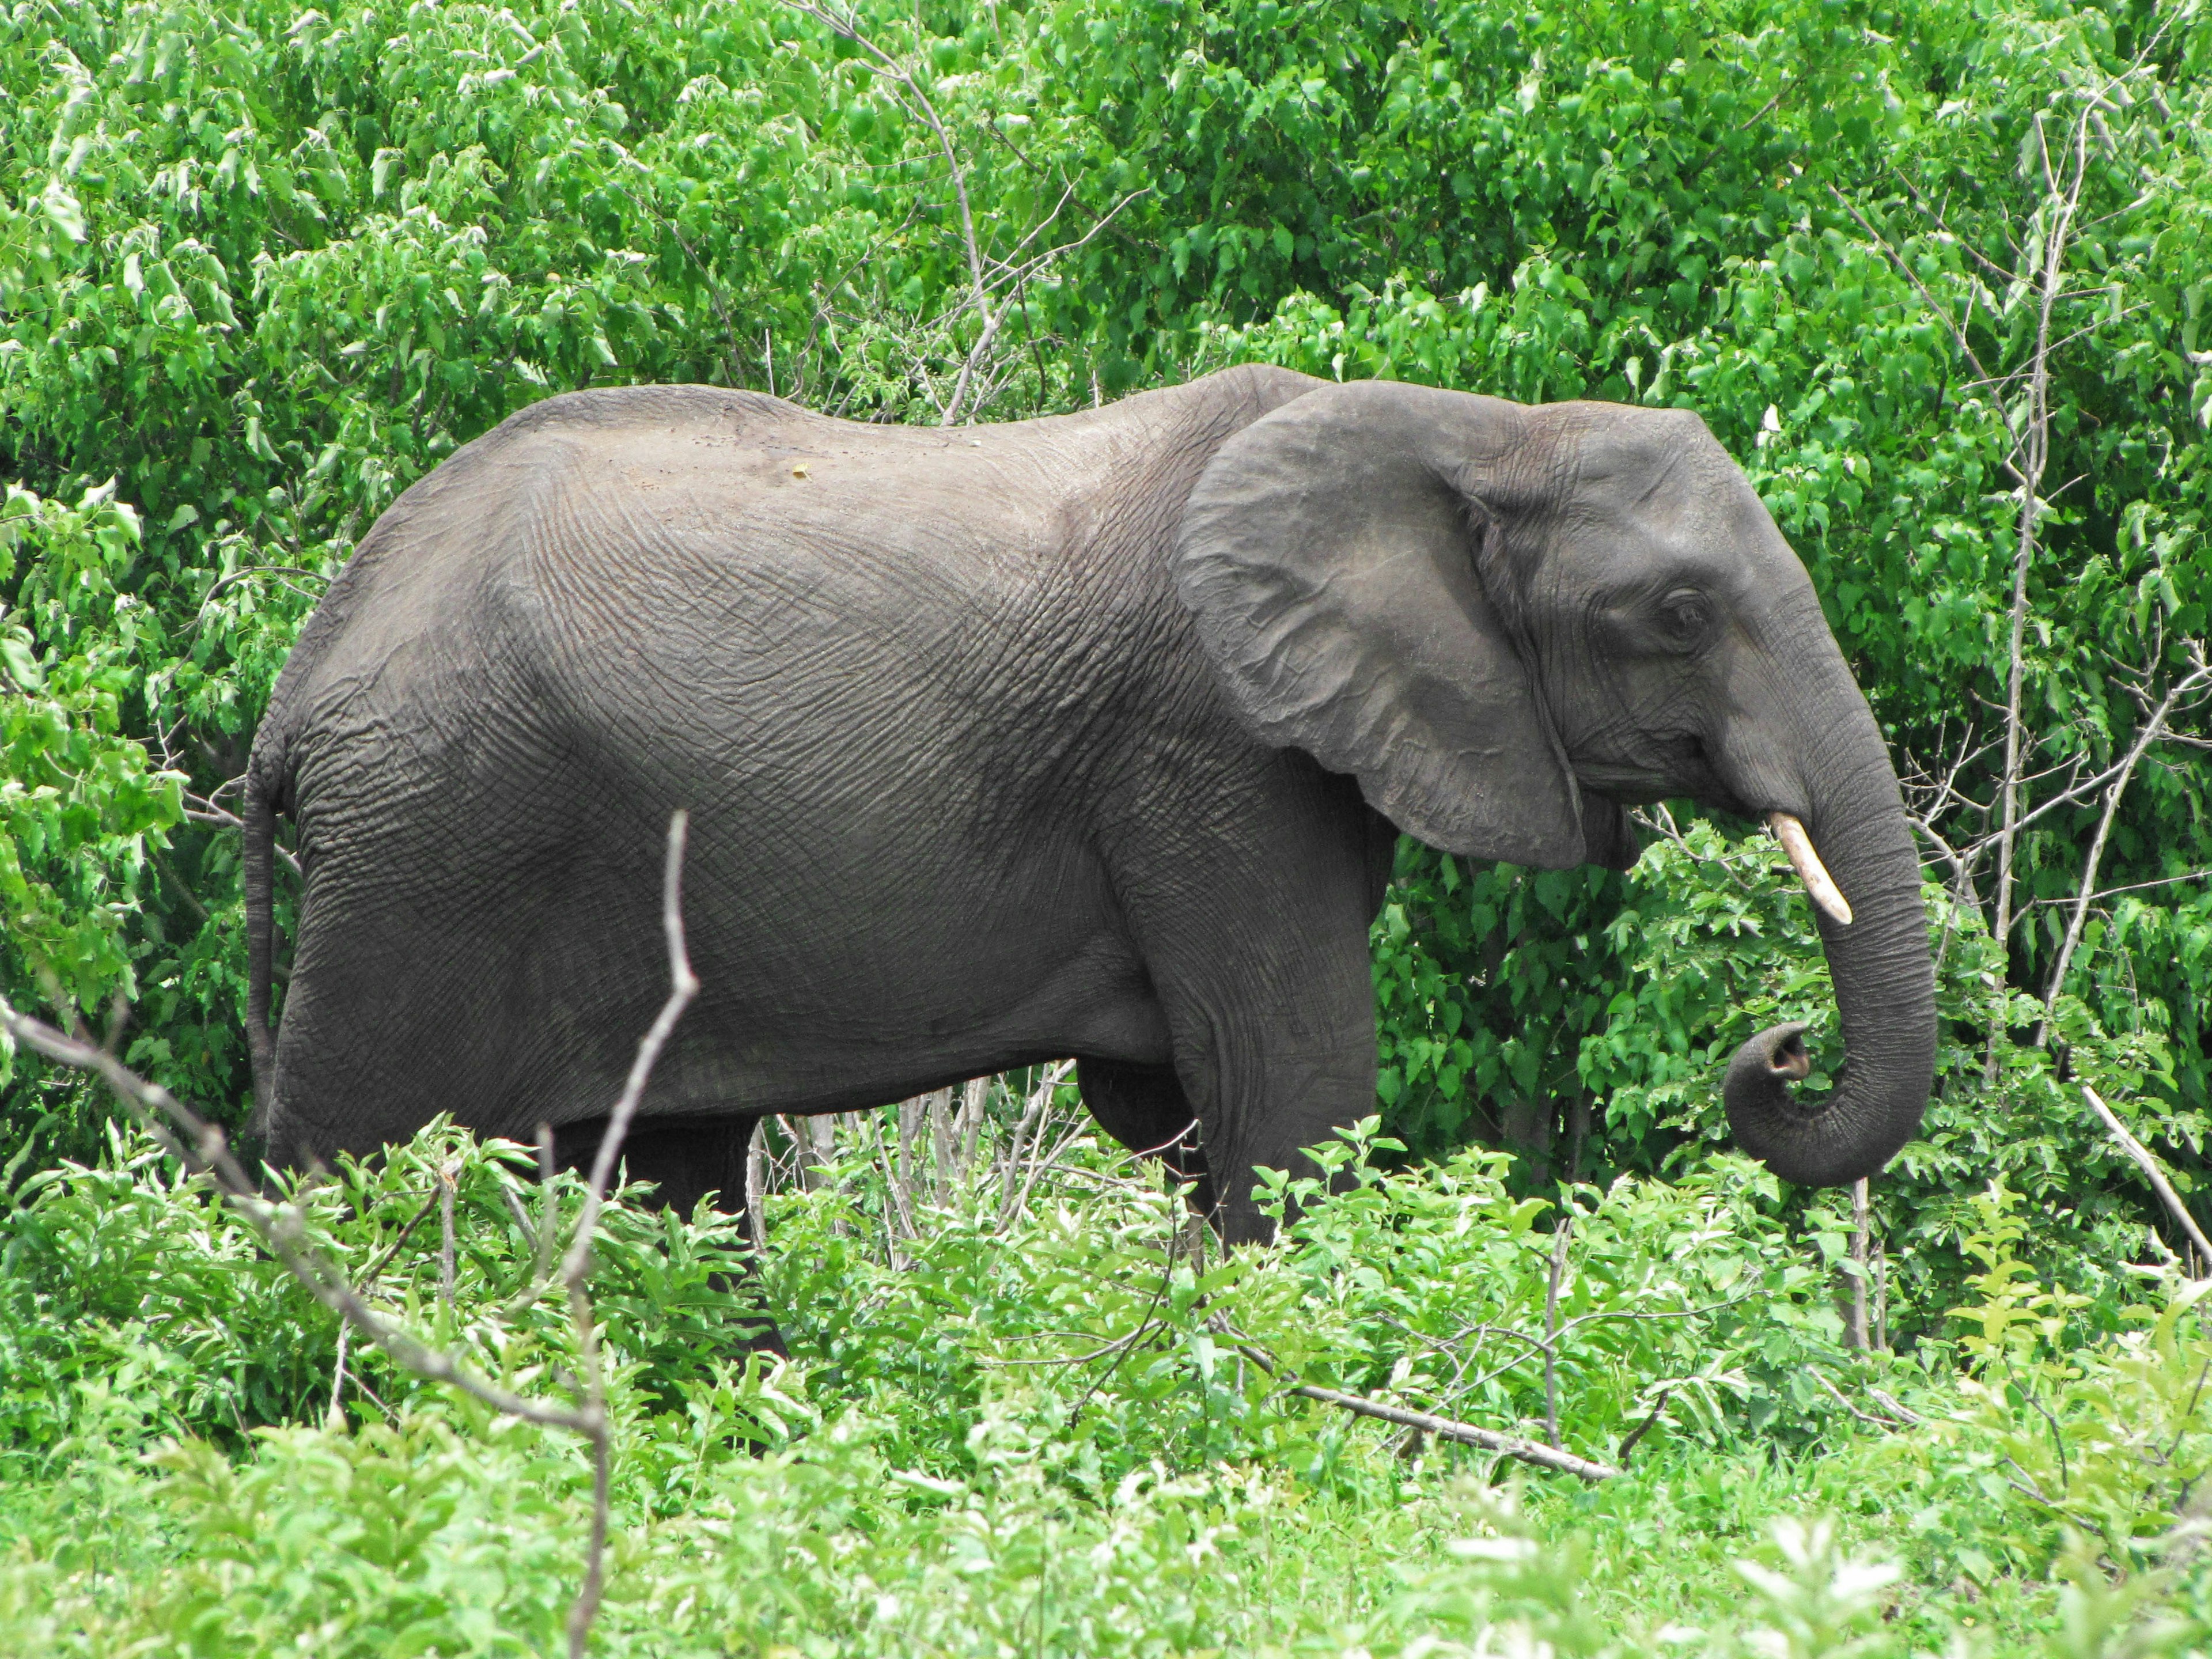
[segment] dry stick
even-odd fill
[[[1903,1425],[1879,1418],[1860,1410],[1820,1370],[1813,1369],[1810,1373],[1817,1382],[1829,1392],[1850,1415],[1864,1424],[1893,1433]]]
[[[1886,1246],[1879,1238],[1873,1243],[1873,1267],[1875,1290],[1873,1346],[1881,1352],[1888,1352],[1887,1322],[1887,1267]]]
[[[1030,1169],[1016,1200],[1015,1214],[1018,1218],[1025,1212],[1031,1194],[1045,1171],[1057,1167],[1060,1157],[1087,1133],[1087,1127],[1080,1121],[1047,1153],[1043,1152],[1044,1142],[1041,1127],[1039,1135],[1032,1141]]]
[[[907,1132],[912,1115],[906,1102],[899,1106],[899,1140],[896,1147],[884,1134],[879,1121],[871,1121],[871,1141],[884,1173],[885,1197],[884,1221],[887,1261],[895,1272],[902,1268],[907,1259],[900,1246],[902,1239],[912,1240],[917,1237],[911,1205],[899,1170],[902,1155],[910,1170],[911,1139]]]
[[[2093,899],[2101,858],[2124,792],[2144,751],[2159,740],[2177,703],[2200,685],[2212,680],[2212,667],[2200,659],[2188,676],[2171,687],[2138,733],[2109,786],[2100,822],[2088,852],[2066,932],[2044,994],[2045,1014],[2037,1024],[2033,1046],[2042,1048],[2048,1030],[2050,1012],[2063,986],[2072,957],[2079,944]]]
[[[915,1149],[925,1111],[920,1097],[902,1101],[897,1109],[898,1123],[898,1144],[896,1177],[891,1188],[900,1220],[908,1238],[919,1237],[915,1215]]]
[[[537,1231],[528,1214],[527,1208],[514,1191],[501,1185],[501,1195],[518,1228],[526,1249],[534,1255],[537,1247]]]
[[[1049,1089],[1033,1091],[1018,1122],[1006,1156],[1004,1175],[1001,1181],[999,1224],[1003,1229],[1012,1219],[1016,1188],[1024,1152],[1030,1136],[1037,1129],[1039,1118],[1046,1108],[1050,1094]]]
[[[583,1428],[593,1453],[593,1504],[585,1580],[571,1608],[567,1626],[570,1659],[583,1659],[604,1590],[605,1545],[609,1525],[611,1441],[598,1342],[586,1282],[591,1269],[592,1237],[620,1149],[658,1059],[677,1023],[699,988],[687,956],[681,913],[681,876],[688,832],[688,814],[680,808],[672,817],[668,831],[663,892],[663,921],[670,961],[671,994],[642,1041],[595,1158],[584,1203],[562,1268],[585,1369],[587,1395]]]
[[[1852,1311],[1846,1335],[1846,1346],[1861,1352],[1869,1348],[1868,1284],[1869,1224],[1868,1178],[1862,1176],[1852,1184],[1853,1222],[1850,1257],[1858,1270],[1852,1277]]]
[[[1288,1388],[1286,1393],[1337,1407],[1351,1413],[1429,1432],[1439,1438],[1471,1445],[1594,1482],[1618,1475],[1621,1470],[1547,1446],[1541,1446],[1449,1419],[1397,1407],[1356,1395],[1301,1383]]]
[[[439,1194],[435,1186],[416,1212],[402,1227],[386,1249],[362,1270],[360,1279],[361,1286],[365,1289],[371,1285],[394,1257],[417,1226],[429,1215],[439,1201]]]
[[[371,1285],[417,1226],[440,1202],[442,1187],[434,1187],[433,1192],[383,1251],[363,1270],[359,1281],[362,1291]],[[325,1415],[325,1428],[336,1431],[345,1427],[341,1405],[344,1389],[349,1378],[347,1365],[350,1324],[342,1318],[339,1324],[331,1402]],[[364,1395],[368,1392],[357,1378],[351,1379]]]
[[[1030,1144],[1028,1172],[1013,1200],[1012,1216],[1001,1215],[1002,1226],[1024,1212],[1031,1194],[1044,1169],[1050,1167],[1082,1132],[1080,1127],[1052,1149],[1048,1156],[1043,1152],[1047,1131],[1050,1128],[1054,1095],[1065,1079],[1069,1062],[1060,1061],[1048,1067],[1036,1091],[1039,1114]]]
[[[186,795],[187,800],[202,799],[205,811],[186,808],[185,816],[196,821],[214,823],[227,829],[243,830],[244,823],[240,817],[223,808],[210,798],[204,799]],[[272,843],[272,848],[276,857],[290,869],[295,876],[304,880],[304,872],[296,856],[280,844]]]
[[[456,1250],[454,1216],[459,1166],[453,1163],[441,1169],[436,1178],[441,1232],[440,1292],[440,1301],[450,1309],[453,1298],[456,1269]]]
[[[830,1183],[826,1171],[836,1152],[835,1122],[823,1115],[801,1116],[795,1126],[789,1116],[780,1115],[776,1118],[792,1145],[793,1162],[801,1186],[808,1191],[821,1190]]]
[[[1559,1445],[1556,1369],[1556,1341],[1559,1333],[1558,1311],[1559,1294],[1565,1270],[1572,1224],[1571,1214],[1562,1214],[1555,1228],[1545,1306],[1546,1337],[1543,1346],[1543,1374],[1546,1405],[1547,1444],[1556,1449]]]
[[[2027,405],[2015,443],[2020,504],[2009,624],[2004,766],[2001,787],[1996,925],[1992,931],[2002,961],[2009,958],[2022,753],[2022,706],[2028,574],[2035,555],[2041,506],[2039,493],[2048,457],[2051,319],[2063,281],[2065,249],[2087,171],[2087,112],[2075,123],[2075,166],[2069,188],[2061,196],[2046,165],[2045,180],[2058,200],[2057,217],[2045,236],[2035,346],[2029,370]],[[1995,1082],[2004,1022],[1992,1019],[1984,1068],[1986,1079]]]
[[[342,1320],[339,1323],[331,1401],[325,1417],[325,1429],[331,1432],[342,1432],[347,1425],[341,1404],[347,1377],[346,1365],[350,1324]]]
[[[953,1126],[951,1120],[951,1089],[946,1088],[931,1091],[927,1097],[926,1115],[929,1129],[932,1165],[931,1203],[940,1207],[949,1201],[953,1157]]]
[[[2091,1086],[2081,1085],[2081,1095],[2129,1156],[2142,1170],[2154,1189],[2185,1233],[2191,1244],[2205,1259],[2212,1261],[2212,1242],[2209,1242],[2169,1182],[2154,1155],[2126,1127]]]
[[[764,1154],[761,1146],[759,1131],[757,1127],[748,1143],[744,1172],[746,1212],[749,1233],[756,1255],[764,1255],[767,1243],[765,1223],[762,1207],[764,1194]]]
[[[1907,1426],[1917,1426],[1923,1420],[1920,1416],[1905,1407],[1892,1396],[1879,1388],[1870,1387],[1868,1390],[1869,1396]]]
[[[964,1085],[959,1156],[961,1175],[964,1186],[972,1176],[986,1111],[991,1079],[980,1078],[970,1080]]]
[[[511,1319],[535,1301],[551,1275],[558,1221],[558,1194],[556,1182],[556,1160],[554,1131],[550,1124],[541,1121],[537,1130],[541,1210],[539,1220],[534,1231],[532,1273],[525,1291],[509,1305],[503,1316]]]
[[[1671,1395],[1671,1387],[1661,1390],[1650,1413],[1623,1440],[1617,1454],[1620,1466],[1625,1469],[1629,1464],[1635,1447],[1658,1421]]]
[[[1571,1474],[1592,1482],[1617,1476],[1621,1470],[1551,1447],[1538,1444],[1431,1413],[1413,1411],[1334,1389],[1295,1382],[1284,1391],[1364,1416],[1431,1433],[1438,1437],[1498,1453],[1535,1466]],[[1238,1352],[1270,1376],[1280,1375],[1275,1362],[1262,1351],[1249,1343],[1237,1343]]]

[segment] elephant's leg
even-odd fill
[[[1188,1008],[1194,1037],[1177,1043],[1178,1067],[1198,1104],[1204,1155],[1219,1190],[1217,1224],[1226,1243],[1266,1242],[1274,1236],[1274,1224],[1252,1197],[1261,1169],[1285,1170],[1295,1180],[1322,1173],[1303,1153],[1376,1110],[1376,1061],[1371,992],[1364,973],[1356,985],[1347,975],[1318,973],[1300,1000],[1304,1020],[1281,1008],[1256,1009],[1231,988],[1215,998],[1194,990]],[[1342,979],[1333,998],[1322,994],[1331,978]]]
[[[1197,1115],[1172,1065],[1152,1065],[1082,1058],[1078,1060],[1078,1083],[1085,1103],[1103,1128],[1132,1152],[1158,1156],[1179,1181],[1192,1183],[1191,1203],[1200,1214],[1213,1217],[1218,1200],[1198,1137]]]
[[[751,1114],[709,1118],[682,1118],[634,1121],[622,1145],[618,1168],[626,1168],[629,1180],[654,1184],[653,1200],[688,1218],[701,1200],[712,1195],[714,1210],[746,1219],[746,1161],[758,1118]],[[608,1121],[603,1117],[556,1129],[554,1149],[557,1163],[587,1175],[603,1141]],[[781,1334],[771,1320],[755,1333],[746,1346],[781,1354],[787,1352]]]
[[[1170,1031],[1174,1070],[1200,1125],[1206,1163],[1218,1192],[1221,1232],[1231,1243],[1271,1237],[1274,1225],[1252,1200],[1255,1168],[1286,1170],[1296,1178],[1320,1173],[1301,1152],[1376,1111],[1376,1010],[1367,933],[1387,877],[1391,836],[1358,799],[1356,783],[1285,762],[1288,781],[1263,830],[1233,824],[1178,868],[1165,863],[1128,873],[1124,888],[1139,949]]]
[[[745,1205],[744,1163],[757,1118],[749,1115],[634,1121],[622,1145],[619,1164],[626,1165],[629,1180],[655,1184],[654,1201],[687,1217],[709,1193],[718,1195],[714,1207],[723,1213],[743,1217]],[[587,1174],[602,1143],[609,1120],[602,1118],[562,1127],[555,1133],[556,1159],[561,1165]]]

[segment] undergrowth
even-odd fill
[[[1572,1221],[1552,1293],[1559,1206],[1515,1194],[1501,1155],[1472,1151],[1431,1168],[1387,1170],[1371,1124],[1324,1151],[1343,1190],[1278,1181],[1272,1201],[1296,1205],[1279,1244],[1221,1258],[1152,1176],[1087,1143],[1069,1152],[1010,1220],[992,1181],[945,1190],[890,1262],[879,1165],[857,1156],[769,1202],[768,1254],[755,1269],[725,1217],[667,1218],[633,1191],[608,1210],[595,1280],[617,1419],[610,1593],[594,1650],[641,1655],[2151,1654],[2196,1651],[2212,1614],[2212,1577],[2198,1563],[2202,1476],[2212,1465],[2212,1348],[2194,1285],[2169,1267],[2139,1269],[2114,1307],[2042,1282],[2019,1258],[2019,1201],[2000,1184],[1976,1200],[1961,1307],[1908,1354],[1846,1349],[1831,1261],[1756,1165],[1720,1154],[1669,1184],[1633,1179],[1561,1194]],[[359,1351],[333,1413],[336,1326],[209,1196],[119,1130],[98,1166],[65,1165],[23,1178],[0,1225],[0,1651],[70,1654],[497,1655],[556,1651],[589,1521],[589,1462],[569,1436],[501,1419]],[[537,1231],[580,1198],[573,1176],[541,1189],[531,1153],[437,1125],[373,1166],[349,1164],[300,1194],[314,1232],[387,1310],[515,1389],[559,1393],[574,1360],[564,1310],[529,1296]],[[1540,1438],[1626,1469],[1589,1487],[1288,1395],[1299,1379]],[[770,1312],[791,1359],[749,1352],[744,1331]],[[456,1186],[450,1269],[434,1200],[443,1172]]]

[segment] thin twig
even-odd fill
[[[1847,1332],[1847,1346],[1863,1352],[1869,1346],[1868,1322],[1868,1291],[1869,1242],[1870,1231],[1868,1178],[1862,1176],[1852,1184],[1853,1226],[1850,1255],[1857,1270],[1852,1276],[1852,1314]]]
[[[347,1425],[341,1406],[348,1376],[346,1366],[350,1325],[343,1320],[339,1322],[331,1398],[325,1419],[325,1428],[331,1432],[342,1431]]]
[[[1535,1466],[1573,1474],[1591,1483],[1619,1475],[1620,1469],[1557,1449],[1432,1414],[1407,1410],[1359,1396],[1299,1382],[1285,1390],[1294,1395],[1332,1405],[1353,1413],[1425,1431],[1438,1437],[1500,1453]]]
[[[1658,1421],[1670,1397],[1672,1387],[1662,1389],[1650,1412],[1642,1420],[1623,1440],[1617,1453],[1619,1463],[1623,1469],[1628,1467],[1635,1447]]]
[[[1618,1475],[1620,1470],[1545,1445],[1541,1445],[1431,1413],[1409,1410],[1341,1391],[1294,1381],[1283,1390],[1293,1395],[1337,1407],[1353,1413],[1423,1431],[1442,1438],[1505,1455],[1535,1466],[1572,1474],[1593,1482]],[[1279,1367],[1272,1358],[1250,1342],[1239,1342],[1238,1352],[1270,1376],[1279,1376]]]
[[[700,988],[686,951],[681,908],[681,877],[688,834],[688,814],[680,808],[672,814],[668,830],[663,888],[663,921],[668,951],[671,983],[670,995],[641,1043],[625,1085],[600,1142],[563,1270],[585,1372],[587,1403],[584,1429],[593,1453],[592,1510],[585,1579],[569,1611],[568,1631],[570,1659],[583,1659],[604,1592],[605,1544],[609,1528],[611,1442],[598,1340],[586,1284],[591,1267],[593,1234],[624,1139],[665,1043]]]
[[[2105,848],[2133,771],[2144,752],[2160,738],[2176,705],[2198,687],[2212,680],[2212,666],[2199,658],[2190,674],[2171,687],[2136,735],[2108,789],[2099,823],[2085,860],[2067,929],[2053,964],[2044,995],[2045,1012],[2037,1025],[2033,1044],[2041,1048],[2048,1030],[2051,1011],[2064,986],[2065,979],[2085,927]]]
[[[449,1164],[439,1170],[436,1182],[441,1221],[440,1301],[450,1309],[453,1297],[456,1272],[456,1247],[454,1218],[459,1164]]]
[[[2014,1469],[2021,1477],[2018,1480],[2007,1476],[2007,1484],[2033,1501],[2048,1509],[2086,1534],[2096,1536],[2100,1530],[2095,1524],[2075,1515],[2043,1493],[2023,1468],[2008,1455],[2001,1460]]]
[[[385,1249],[363,1269],[360,1277],[360,1286],[365,1291],[374,1282],[415,1230],[438,1206],[441,1194],[438,1186],[434,1182],[432,1190],[413,1216],[403,1226]]]
[[[187,792],[184,798],[186,803],[185,816],[189,819],[243,831],[243,820],[209,798],[197,796]],[[296,856],[281,844],[272,842],[272,850],[296,877],[304,880],[304,871]]]
[[[1835,1384],[1816,1368],[1808,1368],[1809,1373],[1819,1384],[1828,1391],[1850,1414],[1861,1422],[1887,1432],[1895,1432],[1903,1424],[1886,1419],[1875,1417],[1860,1410],[1838,1389]]]
[[[2084,1098],[2130,1158],[2142,1169],[2153,1188],[2202,1257],[2212,1263],[2212,1245],[2187,1210],[2150,1151],[2131,1133],[2093,1088],[2085,1084],[2080,1086]]]
[[[1556,1224],[1549,1267],[1545,1308],[1546,1338],[1543,1346],[1543,1382],[1545,1398],[1547,1443],[1556,1449],[1559,1445],[1556,1364],[1559,1333],[1558,1303],[1572,1229],[1572,1214],[1564,1212]]]

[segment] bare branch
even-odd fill
[[[861,33],[855,21],[805,0],[786,0],[793,9],[812,17],[872,58],[876,74],[896,83],[909,98],[937,138],[951,179],[959,216],[963,243],[974,291],[972,301],[982,320],[985,336],[995,335],[997,320],[991,311],[982,258],[975,233],[965,176],[949,131],[933,103],[907,68]],[[953,424],[967,391],[974,361],[973,354],[963,365],[951,398],[941,416],[941,425]]]
[[[699,988],[686,951],[681,914],[681,873],[688,833],[688,814],[680,809],[671,817],[663,890],[663,921],[670,962],[672,988],[668,998],[640,1045],[622,1094],[611,1113],[590,1172],[585,1204],[562,1268],[565,1280],[578,1284],[588,1272],[592,1237],[621,1148],[653,1070],[675,1025]]]
[[[225,828],[243,830],[243,820],[219,805],[210,797],[201,797],[186,792],[183,797],[186,804],[185,816],[193,821],[216,824]],[[272,842],[273,852],[296,876],[304,881],[304,872],[296,856],[279,843]]]
[[[2084,1098],[2123,1149],[2144,1173],[2153,1188],[2203,1259],[2212,1265],[2212,1242],[2209,1242],[2169,1182],[2153,1153],[2130,1133],[2092,1087],[2085,1084],[2081,1086]]]
[[[1439,1438],[1493,1451],[1540,1468],[1572,1474],[1592,1483],[1619,1475],[1620,1470],[1552,1447],[1535,1443],[1431,1413],[1413,1411],[1341,1391],[1293,1381],[1283,1391],[1364,1416],[1431,1433]],[[1275,1360],[1247,1339],[1237,1342],[1238,1351],[1268,1376],[1281,1376]]]
[[[1572,1233],[1573,1212],[1570,1209],[1562,1213],[1555,1225],[1545,1302],[1546,1339],[1543,1346],[1543,1382],[1545,1398],[1547,1444],[1556,1449],[1559,1447],[1556,1366],[1556,1344],[1559,1331],[1557,1307]]]
[[[604,1592],[605,1547],[610,1520],[611,1441],[595,1322],[586,1287],[594,1231],[623,1140],[658,1059],[677,1023],[700,988],[686,950],[681,909],[681,878],[688,834],[688,813],[680,808],[672,817],[667,833],[663,890],[663,923],[670,963],[671,993],[642,1041],[595,1156],[583,1206],[562,1267],[585,1372],[586,1399],[585,1432],[591,1442],[593,1456],[592,1508],[585,1579],[569,1611],[568,1633],[570,1659],[583,1659]]]
[[[2103,853],[2129,781],[2142,754],[2160,738],[2175,707],[2200,686],[2212,682],[2212,667],[2199,655],[2191,673],[2171,687],[2141,730],[2114,775],[2082,872],[2071,915],[2045,992],[2045,1015],[2038,1024],[2034,1042],[2040,1048],[2048,1029],[2050,1009],[2062,990],[2088,914]]]

